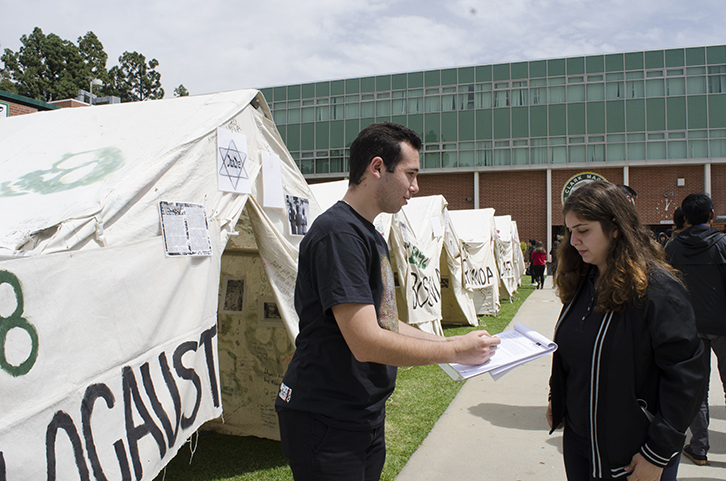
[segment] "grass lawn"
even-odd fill
[[[185,445],[155,481],[292,481],[292,475],[286,460],[282,454],[279,442],[253,437],[239,437],[205,432]],[[438,366],[428,366],[399,368],[396,389],[387,402],[386,437],[387,441],[387,456],[381,480],[393,480],[433,427],[464,383],[452,381]],[[491,334],[499,333],[509,324],[523,302],[533,291],[535,287],[529,287],[530,277],[525,275],[522,280],[522,284],[512,303],[503,301],[498,317],[482,317],[479,322]],[[443,325],[447,337],[466,333],[479,328],[468,326]],[[190,450],[193,445],[195,449],[193,457]]]

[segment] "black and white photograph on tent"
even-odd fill
[[[219,312],[226,314],[242,314],[244,311],[245,277],[237,277],[225,276],[223,288],[224,300],[222,308]]]
[[[301,197],[286,195],[286,200],[290,230],[291,235],[298,235],[302,236],[306,234],[308,229],[309,207],[309,199]]]
[[[204,206],[199,204],[159,201],[160,220],[166,256],[170,257],[183,256],[212,256],[212,250],[211,237]]]
[[[272,297],[261,297],[258,301],[258,326],[263,327],[284,327],[282,319],[276,300]]]

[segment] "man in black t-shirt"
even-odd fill
[[[396,367],[453,362],[480,365],[493,355],[499,340],[483,331],[447,338],[432,335],[398,321],[394,283],[387,244],[373,226],[374,218],[381,212],[396,213],[418,189],[420,137],[414,132],[398,124],[382,123],[369,126],[361,132],[351,146],[349,188],[344,198],[316,219],[301,243],[294,304],[300,320],[295,353],[283,380],[276,402],[283,452],[289,460],[295,480],[379,480],[385,459],[385,403],[395,387]]]

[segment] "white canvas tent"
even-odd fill
[[[438,195],[422,197],[413,197],[399,213],[392,216],[389,244],[392,256],[392,266],[399,280],[398,310],[400,319],[427,332],[443,335],[441,324],[442,318],[451,323],[479,325],[471,293],[464,288],[462,281],[460,242],[450,222],[445,197]]]
[[[310,187],[318,203],[322,212],[326,210],[343,198],[347,191],[349,183],[348,180],[333,181],[311,184]],[[375,228],[383,235],[387,242],[389,241],[390,232],[393,216],[383,213],[378,215],[374,221]]]
[[[517,271],[515,267],[515,246],[513,246],[512,223],[511,216],[507,215],[494,217],[497,234],[496,249],[497,263],[499,268],[501,284],[500,297],[505,298],[511,298],[516,291],[519,284],[517,277]],[[520,250],[519,244],[516,244],[516,250]]]
[[[330,208],[336,203],[343,198],[348,188],[348,180],[340,180],[338,181],[334,181],[310,184],[310,187],[320,207],[323,212]]]
[[[222,404],[232,425],[236,422],[228,408],[251,409],[258,425],[239,424],[241,430],[268,435],[276,421],[271,406],[298,328],[292,301],[299,234],[320,210],[279,136],[264,98],[255,89],[168,100],[60,110],[10,118],[0,125],[0,394],[0,479],[90,479],[152,479],[201,424],[222,414]],[[223,256],[230,235],[235,239]]]
[[[513,219],[511,224],[512,228],[513,256],[513,261],[515,273],[515,278],[517,281],[517,286],[521,286],[522,282],[522,277],[525,273],[526,268],[521,247],[521,241],[519,237],[517,223]]]
[[[499,295],[499,272],[495,255],[495,244],[497,236],[494,218],[495,210],[491,208],[480,209],[454,210],[447,212],[461,241],[462,250],[461,257],[464,287],[472,292],[474,304],[478,315],[492,315],[496,316],[500,308]]]

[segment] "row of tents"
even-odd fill
[[[318,214],[343,196],[347,182],[308,185],[285,147],[263,96],[254,89],[167,100],[59,110],[5,119],[0,125],[0,410],[0,479],[153,479],[197,428],[278,439],[277,418],[272,404],[292,353],[298,329],[293,300],[298,244]],[[509,216],[495,216],[493,209],[449,211],[443,196],[416,197],[396,215],[380,215],[375,225],[389,243],[397,284],[400,319],[429,332],[442,334],[441,321],[478,326],[478,315],[497,315],[501,300],[512,297],[525,270],[516,225]]]

